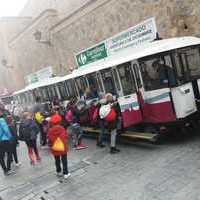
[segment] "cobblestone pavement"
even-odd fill
[[[31,167],[28,161],[24,146],[20,145],[20,157],[22,161],[22,166],[17,171],[15,175],[7,177],[0,175],[0,195],[3,200],[95,200],[189,200],[187,199],[196,200],[200,199],[200,176],[200,136],[193,136],[181,141],[168,142],[167,144],[156,146],[143,143],[135,143],[131,145],[120,145],[121,153],[114,155],[109,155],[109,148],[101,149],[96,148],[94,140],[89,139],[85,140],[89,147],[87,150],[79,151],[72,150],[69,154],[69,167],[72,175],[67,181],[63,182],[56,178],[55,174],[53,161],[47,150],[41,150],[43,159],[41,164]]]

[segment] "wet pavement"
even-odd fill
[[[146,143],[136,142],[131,145],[120,144],[121,153],[110,156],[108,147],[103,149],[96,148],[95,140],[91,139],[85,139],[85,142],[89,145],[88,149],[80,151],[71,150],[69,154],[69,168],[72,175],[68,180],[64,181],[55,177],[54,162],[47,149],[43,149],[40,151],[43,159],[41,163],[33,167],[29,162],[25,146],[22,143],[19,148],[19,156],[23,166],[16,170],[16,174],[5,178],[2,173],[0,176],[0,195],[3,200],[63,200],[67,199],[72,200],[160,200],[189,200],[187,199],[196,200],[200,199],[200,192],[199,188],[200,182],[200,134],[198,135],[188,136],[183,140],[171,141],[161,145],[153,145]]]

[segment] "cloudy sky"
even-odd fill
[[[28,0],[0,0],[0,17],[9,16],[17,16],[19,13],[23,8]]]

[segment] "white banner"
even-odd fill
[[[134,48],[138,46],[152,41],[156,39],[157,34],[157,30],[155,20],[154,18],[151,18],[133,27],[129,28],[129,29],[118,34],[113,37],[106,40],[106,44],[107,52],[108,56],[112,55],[115,53],[117,53],[122,50],[129,48]]]

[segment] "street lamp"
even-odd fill
[[[6,59],[4,58],[3,57],[2,61],[1,61],[3,66],[7,68],[13,69],[14,67],[12,65],[8,65],[8,63]]]
[[[50,40],[42,40],[42,32],[38,30],[36,30],[33,35],[36,41],[38,41],[40,43],[45,44],[51,46],[52,45]]]

